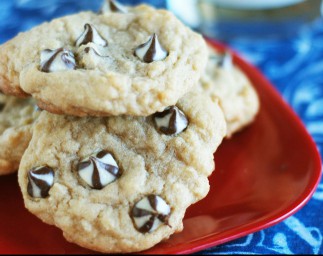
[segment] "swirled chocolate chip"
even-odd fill
[[[42,51],[40,56],[41,62],[40,66],[42,72],[47,72],[47,73],[51,72],[75,69],[76,67],[75,59],[74,54],[70,51],[63,48],[58,48],[60,49],[53,50],[47,49]]]
[[[156,127],[161,133],[168,135],[174,135],[178,134],[187,128],[188,124],[188,121],[184,113],[175,106],[171,106],[166,108],[163,112],[158,112],[153,115],[153,119]]]
[[[103,54],[101,49],[100,49],[94,44],[92,44],[92,45],[85,48],[84,47],[84,52],[87,54],[94,54],[95,56],[104,57],[108,57],[104,55],[106,54]]]
[[[83,160],[77,166],[79,177],[91,187],[95,189],[101,189],[107,185],[114,181],[121,176],[121,172],[115,160],[112,155],[108,151],[103,150]]]
[[[99,13],[105,13],[114,12],[127,13],[127,10],[123,5],[116,1],[112,0],[106,0],[103,5]]]
[[[30,196],[36,198],[45,198],[49,195],[49,191],[52,186],[53,186],[54,180],[54,172],[50,167],[46,166],[42,166],[40,167],[32,168],[28,173],[28,180],[27,191]]]
[[[229,51],[225,51],[224,53],[220,54],[212,54],[210,57],[211,62],[215,63],[218,67],[225,68],[232,68],[233,64],[232,56]]]
[[[84,31],[76,41],[76,46],[86,45],[87,44],[91,42],[98,45],[103,46],[107,46],[108,43],[107,42],[98,32],[94,27],[87,23],[84,26]]]
[[[134,53],[138,58],[147,63],[150,63],[156,61],[163,60],[168,56],[168,52],[163,48],[159,42],[157,35],[154,33],[149,39],[146,43],[140,45],[136,48]]]
[[[149,195],[136,203],[133,208],[131,212],[131,216],[133,220],[134,225],[137,230],[142,233],[152,232],[163,224],[168,225],[168,220],[171,212],[169,205],[159,196],[153,195]]]

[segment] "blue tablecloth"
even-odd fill
[[[260,69],[282,94],[284,98],[301,118],[305,124],[309,132],[313,136],[322,156],[323,152],[323,20],[319,19],[297,36],[288,40],[272,40],[264,41],[260,44],[256,44],[250,41],[237,39],[227,43]],[[284,221],[270,228],[249,235],[231,242],[202,251],[199,254],[323,254],[323,180],[310,201],[298,212]],[[63,15],[89,9],[98,10],[102,0],[93,1],[83,0],[0,0],[0,44],[13,37],[20,31],[25,31],[42,22]],[[165,1],[147,1],[158,7],[165,7]],[[135,4],[143,1],[128,0],[122,2]]]

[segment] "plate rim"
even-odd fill
[[[302,194],[294,201],[283,209],[267,217],[249,223],[243,224],[233,229],[229,229],[220,233],[207,235],[185,244],[178,247],[172,246],[154,251],[154,247],[138,253],[143,254],[191,254],[234,240],[275,225],[286,219],[304,207],[311,198],[318,186],[322,177],[322,160],[316,144],[313,138],[306,129],[304,124],[288,103],[284,101],[283,97],[259,69],[240,56],[240,54],[230,47],[213,39],[206,38],[207,42],[216,49],[222,51],[228,50],[232,54],[234,63],[250,78],[252,74],[253,80],[260,81],[262,87],[265,87],[267,92],[278,101],[279,101],[284,109],[293,120],[304,136],[304,138],[313,152],[312,158],[314,171],[309,180]]]
[[[266,88],[266,92],[279,101],[281,105],[302,132],[311,149],[313,150],[313,166],[314,172],[302,194],[292,203],[287,208],[283,209],[271,216],[251,223],[243,225],[237,228],[225,231],[220,235],[215,235],[220,238],[215,239],[213,234],[191,242],[189,247],[187,248],[177,250],[172,247],[167,248],[163,250],[163,253],[172,254],[190,254],[216,246],[245,236],[253,233],[273,226],[281,222],[294,214],[304,207],[311,198],[320,182],[322,175],[322,160],[316,144],[314,140],[307,130],[304,124],[300,118],[292,108],[283,98],[276,88],[273,85],[258,68],[243,58],[239,53],[229,46],[214,39],[204,36],[209,46],[221,51],[229,51],[232,55],[234,63],[252,80],[261,81],[261,85]],[[142,252],[145,254],[149,254],[152,248]],[[158,254],[160,252],[152,252]]]

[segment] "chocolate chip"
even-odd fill
[[[41,71],[46,73],[65,70],[75,69],[76,66],[75,61],[74,54],[70,51],[63,48],[58,48],[60,49],[53,50],[47,49],[42,51],[41,54]]]
[[[147,63],[149,63],[165,59],[168,55],[168,53],[160,44],[157,35],[154,33],[149,39],[146,43],[139,45],[135,50],[134,55],[138,57],[138,58]]]
[[[153,115],[153,119],[157,130],[158,130],[162,133],[168,135],[174,135],[178,134],[186,129],[188,125],[188,121],[184,113],[175,106],[171,106],[167,108],[162,112],[158,112]]]
[[[127,13],[127,11],[125,7],[123,5],[116,1],[112,0],[106,0],[103,5],[99,13],[105,13],[114,12]]]
[[[40,167],[32,168],[28,173],[28,180],[27,191],[30,196],[36,198],[45,198],[49,195],[49,191],[52,186],[54,182],[54,172],[50,167],[46,166],[42,166]]]
[[[84,48],[84,52],[87,54],[91,54],[92,53],[96,55],[96,56],[103,57],[108,57],[103,55],[105,54],[100,53],[103,51],[101,50],[97,47],[95,46],[97,45],[91,45],[91,46]]]
[[[107,185],[114,181],[121,176],[121,171],[112,155],[108,151],[103,150],[83,160],[79,163],[77,167],[78,173],[82,180],[86,182],[89,186],[95,189],[101,189]]]
[[[76,41],[76,46],[86,45],[87,44],[91,42],[98,45],[103,46],[107,46],[108,43],[107,42],[98,32],[94,27],[87,23],[84,26],[84,31]]]
[[[132,209],[131,214],[132,219],[135,227],[139,232],[143,233],[152,232],[156,229],[163,224],[168,225],[168,221],[170,214],[170,208],[167,204],[160,196],[152,195],[148,195],[136,203]]]

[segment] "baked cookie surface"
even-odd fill
[[[6,96],[0,93],[0,175],[9,174],[18,170],[18,167],[22,156],[31,138],[32,125],[39,114],[35,107],[34,101],[31,99],[21,99],[10,96]]]
[[[162,110],[166,107],[174,104],[197,83],[205,67],[207,60],[207,49],[205,41],[201,36],[182,24],[174,15],[165,10],[157,10],[144,5],[130,8],[125,12],[108,11],[104,8],[101,13],[83,12],[73,15],[62,17],[34,28],[28,32],[20,34],[0,47],[0,87],[5,93],[20,96],[31,95],[36,98],[40,107],[54,113],[81,116],[105,116],[125,114],[139,116],[146,116]]]
[[[218,52],[210,46],[208,46],[210,54],[206,69],[200,80],[198,89],[203,91],[210,95],[213,100],[218,100],[225,117],[227,124],[227,137],[231,137],[236,132],[240,130],[252,122],[258,113],[260,105],[258,95],[251,82],[241,69],[232,62],[232,55],[228,52],[222,53]]]
[[[226,132],[226,126],[223,114],[218,105],[206,95],[189,93],[182,98],[176,106],[168,107],[162,112],[146,117],[132,117],[128,116],[99,118],[88,117],[84,118],[61,116],[45,112],[42,113],[34,127],[32,140],[22,159],[18,174],[19,182],[26,208],[45,222],[59,227],[68,241],[76,243],[84,247],[103,252],[133,252],[148,249],[175,232],[181,231],[183,227],[182,221],[187,207],[205,197],[209,190],[208,177],[214,169],[213,153],[221,142]]]

